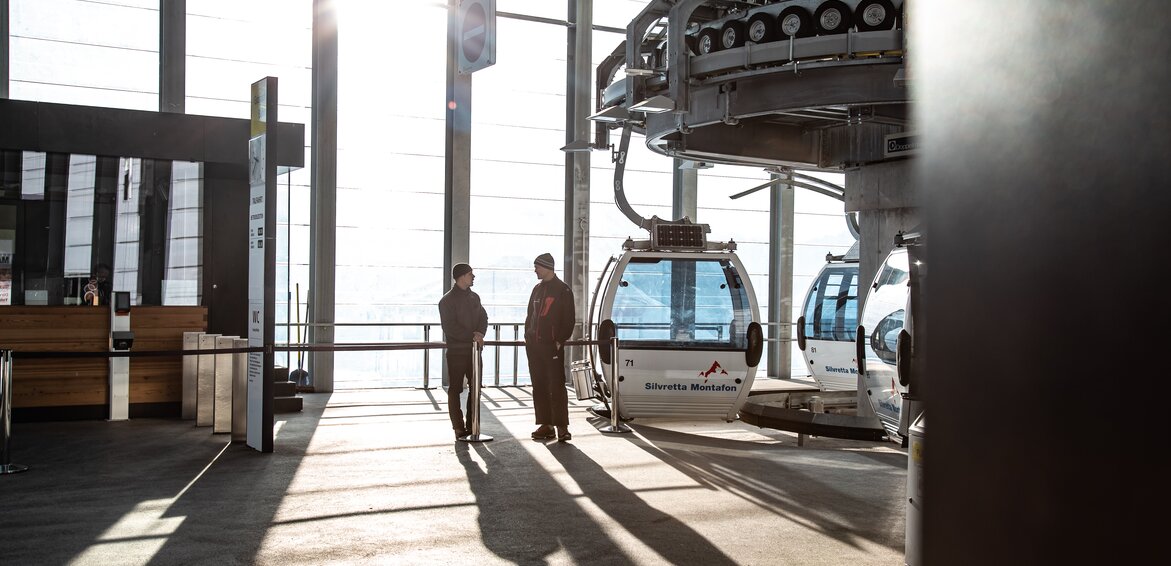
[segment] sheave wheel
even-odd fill
[[[719,32],[713,28],[708,28],[701,31],[698,36],[695,52],[699,55],[705,55],[719,50]]]
[[[816,9],[813,16],[814,25],[819,35],[843,34],[853,25],[851,9],[845,3],[839,0],[827,0]]]
[[[801,38],[813,36],[815,32],[812,21],[812,17],[805,8],[798,6],[790,6],[781,12],[778,16],[778,24],[780,37],[784,40],[790,37]]]
[[[734,20],[725,23],[720,32],[720,49],[728,49],[743,46],[747,38],[746,26],[744,22],[739,20]]]
[[[776,35],[776,21],[771,15],[762,13],[753,16],[748,20],[747,29],[747,39],[755,43],[759,44],[773,41]]]
[[[864,0],[857,5],[854,15],[858,31],[890,30],[894,27],[897,13],[891,0]]]

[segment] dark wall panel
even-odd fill
[[[221,164],[206,164],[204,172],[205,191],[203,228],[204,234],[204,304],[208,306],[208,333],[247,337],[248,289],[248,204],[249,190],[246,167]]]
[[[1156,564],[1171,561],[1161,514],[1168,504],[1167,419],[1163,407],[1170,392],[1166,372],[1171,308],[1165,268],[1171,195],[1166,169],[1171,158],[1171,36],[1160,22],[1171,21],[1171,3],[1156,1],[1043,0],[1034,2],[934,0],[914,3],[909,22],[932,26],[917,28],[911,67],[922,135],[921,185],[926,206],[928,271],[925,393],[925,565]]]
[[[204,116],[0,99],[0,148],[73,154],[104,155],[199,162],[247,163],[247,143],[250,131],[250,120]],[[279,123],[278,132],[284,143],[278,144],[278,166],[304,167],[305,128],[303,124]]]

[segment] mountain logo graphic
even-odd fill
[[[701,371],[698,375],[704,378],[704,382],[706,383],[709,377],[714,374],[718,371],[721,375],[728,375],[728,372],[721,367],[718,361],[713,361],[713,363],[709,369],[705,371]]]

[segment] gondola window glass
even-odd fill
[[[805,321],[805,334],[810,340],[851,341],[855,340],[858,317],[857,292],[857,266],[843,266],[838,268],[826,268],[819,278],[816,285],[811,288],[809,299],[806,303]]]
[[[905,310],[899,309],[882,319],[871,334],[870,344],[877,357],[887,364],[896,364],[898,335],[904,326]]]
[[[729,262],[720,260],[656,259],[633,258],[622,274],[616,291],[611,317],[617,325],[619,338],[626,347],[694,347],[708,349],[743,349],[746,344],[746,331],[751,315],[747,294],[739,275]]]

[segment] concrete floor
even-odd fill
[[[906,453],[895,444],[808,438],[799,448],[795,434],[736,423],[640,419],[632,422],[633,434],[603,436],[597,428],[609,423],[586,412],[591,403],[571,401],[571,443],[535,442],[528,437],[533,427],[530,388],[485,388],[481,431],[495,439],[484,443],[455,442],[448,427],[444,390],[378,389],[306,394],[303,412],[277,415],[276,452],[263,455],[188,421],[140,419],[118,422],[15,423],[10,444],[11,463],[29,465],[29,472],[0,476],[0,559],[5,566],[60,564],[685,564],[903,564]]]

